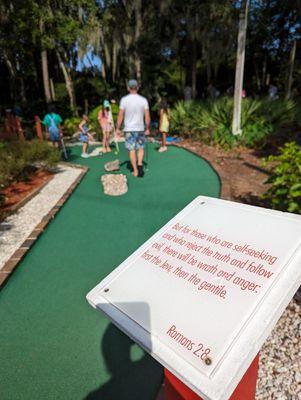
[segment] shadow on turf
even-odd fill
[[[107,328],[102,338],[100,346],[100,358],[104,360],[107,371],[111,377],[111,379],[94,391],[90,392],[85,398],[85,400],[154,400],[157,396],[163,377],[162,366],[135,344],[131,339],[110,323]]]
[[[121,163],[120,164],[121,168],[123,166],[127,167],[125,168],[131,172],[133,171],[133,170],[132,166],[129,160],[128,160],[126,161],[125,161]],[[145,161],[143,161],[143,165],[144,169],[147,169],[148,165]]]

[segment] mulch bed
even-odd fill
[[[261,199],[261,195],[267,191],[269,185],[265,183],[270,173],[262,166],[263,159],[253,150],[245,148],[239,147],[226,151],[220,148],[207,145],[191,139],[186,139],[178,145],[193,152],[207,160],[214,168],[220,177],[222,186],[221,198],[228,200],[240,202],[253,205],[266,207],[268,206],[265,201]]]
[[[5,199],[3,204],[1,204],[0,209],[0,218],[1,220],[1,215],[4,216],[14,211],[25,204],[31,198],[48,182],[52,179],[54,173],[40,169],[38,169],[32,173],[28,180],[24,181],[19,181],[13,182],[7,187],[0,192],[1,196]]]

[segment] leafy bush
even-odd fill
[[[264,165],[271,165],[272,167],[271,175],[266,182],[272,184],[269,190],[265,193],[264,198],[268,200],[273,208],[284,211],[287,211],[301,214],[301,148],[294,142],[288,142],[280,150],[280,154],[277,156],[269,156],[266,160]]]
[[[297,117],[297,107],[296,103],[292,100],[283,100],[279,99],[272,101],[260,101],[259,115],[264,116],[266,120],[276,128],[278,128],[284,125],[291,124],[295,122]]]
[[[250,121],[243,126],[243,130],[242,135],[237,137],[239,143],[247,147],[252,148],[260,148],[264,146],[267,142],[270,136],[273,131],[273,125],[265,120],[265,118],[259,115],[258,119],[254,118],[254,121]]]
[[[77,117],[70,117],[72,118],[67,118],[64,122],[64,126],[63,130],[65,135],[70,136],[71,136],[78,131],[79,131],[79,127],[78,127],[81,121],[81,118]]]
[[[93,131],[97,132],[98,137],[100,138],[102,134],[102,133],[98,120],[98,113],[101,108],[101,105],[100,105],[96,107],[89,113],[89,124],[92,128]]]
[[[235,144],[244,145],[248,147],[261,147],[265,145],[272,135],[283,125],[294,123],[296,116],[296,104],[291,101],[275,100],[277,101],[263,101],[247,99],[243,99],[241,117],[242,135],[232,136],[233,99],[227,97],[223,97],[216,100],[199,103],[194,101],[188,102],[178,102],[172,110],[171,115],[171,126],[174,131],[178,133],[193,135],[194,137],[220,145],[225,148],[230,148]]]
[[[0,189],[6,187],[11,182],[15,180],[26,180],[34,168],[34,164],[39,163],[42,168],[47,168],[55,166],[60,161],[60,154],[58,150],[53,147],[49,146],[47,142],[40,142],[36,140],[30,142],[13,142],[0,144]]]
[[[89,118],[91,123],[97,122],[98,124],[97,117],[98,119],[98,114],[101,108],[101,105],[100,105],[96,107],[89,113]]]
[[[180,101],[179,100],[171,111],[171,129],[178,133],[190,134],[196,132],[195,120],[196,120],[200,107],[196,102],[190,101],[188,102]]]

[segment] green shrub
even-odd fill
[[[220,128],[215,130],[214,130],[211,136],[211,142],[222,147],[223,149],[227,150],[231,149],[234,145],[238,143],[238,136],[236,136],[231,133],[229,129],[225,128]]]
[[[55,166],[60,161],[60,153],[56,148],[49,146],[47,142],[40,142],[35,140],[30,142],[15,142],[5,143],[0,146],[0,188],[4,188],[11,182],[15,180],[22,180],[27,179],[32,170],[35,169],[34,164],[39,163],[40,168],[47,168]]]
[[[270,135],[273,131],[273,125],[266,121],[264,117],[259,117],[251,122],[246,123],[242,131],[242,135],[238,137],[238,142],[243,145],[250,148],[260,148],[264,146],[267,142]]]
[[[271,186],[263,197],[269,201],[272,207],[279,210],[297,213],[301,214],[301,148],[294,142],[288,142],[280,150],[280,154],[277,156],[271,156],[266,159],[265,165],[272,165],[271,175],[266,182],[272,185]]]
[[[77,132],[79,131],[79,127],[78,127],[81,121],[81,118],[77,117],[70,117],[72,118],[67,118],[64,122],[63,129],[64,135],[71,136]]]
[[[279,100],[270,101],[264,100],[260,101],[259,115],[264,116],[267,121],[268,122],[273,125],[274,128],[278,128],[285,125],[291,124],[295,122],[297,117],[297,107],[296,103],[292,100],[285,100],[277,99]]]
[[[241,122],[242,130],[242,134],[234,137],[232,133],[233,103],[233,99],[228,97],[223,97],[212,101],[198,102],[193,101],[187,102],[181,101],[176,104],[171,113],[171,129],[176,132],[182,134],[188,134],[206,141],[212,142],[226,148],[230,148],[236,144],[242,145],[253,148],[255,147],[259,148],[264,146],[272,136],[276,134],[278,129],[284,125],[293,123],[296,118],[296,104],[292,101],[277,100],[275,101],[244,99],[242,103]]]
[[[182,134],[190,134],[195,132],[196,128],[194,123],[200,107],[196,102],[190,101],[186,102],[182,101],[178,101],[175,105],[171,112],[171,128],[174,132]]]
[[[46,142],[41,142],[37,140],[34,140],[30,142],[25,142],[22,146],[23,150],[22,151],[21,157],[23,156],[28,165],[29,164],[39,163],[40,166],[45,169],[55,167],[61,158],[60,152],[55,148],[51,146]]]
[[[97,132],[98,137],[101,138],[102,134],[102,133],[98,120],[98,112],[100,111],[101,107],[101,105],[100,105],[96,107],[89,113],[89,126],[93,128],[91,129],[96,132]]]
[[[89,119],[91,123],[96,123],[94,122],[98,123],[98,114],[102,106],[100,105],[92,109],[90,113],[89,114]]]

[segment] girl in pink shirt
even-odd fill
[[[109,143],[109,138],[112,131],[113,130],[113,126],[111,118],[110,108],[108,103],[110,102],[106,101],[104,103],[98,114],[98,120],[102,130],[103,134],[103,153],[107,152],[111,152],[110,146]]]

